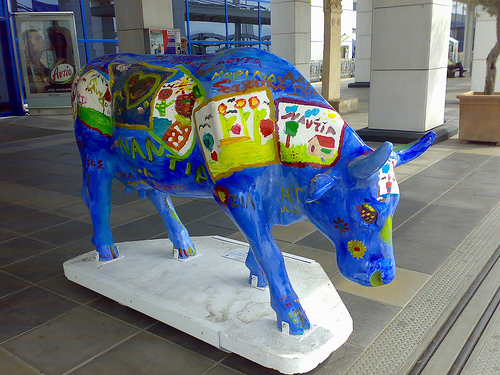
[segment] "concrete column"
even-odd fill
[[[172,0],[119,0],[114,3],[118,38],[119,52],[137,53],[142,54],[146,52],[146,48],[144,34],[144,29],[148,28],[169,29],[174,28],[172,4]]]
[[[341,17],[342,9],[341,0],[324,0],[324,39],[323,62],[322,85],[322,96],[329,102],[340,97],[340,78],[341,68],[340,64],[341,58]]]
[[[471,90],[480,92],[484,91],[486,72],[486,58],[496,42],[496,20],[478,6],[477,10],[479,10],[476,20],[476,26],[474,42],[474,52],[472,65]],[[500,73],[497,73],[496,82],[496,91],[500,91]],[[500,58],[497,63],[499,67]]]
[[[277,55],[289,61],[303,74],[306,79],[309,79],[310,75],[311,43],[311,4],[310,0],[271,0],[271,36],[272,52]]]
[[[371,54],[372,32],[372,0],[358,0],[357,5],[356,32],[356,43],[355,66],[355,80],[354,84],[350,84],[350,87],[364,87],[369,86],[370,78]]]
[[[475,13],[475,7],[471,5],[468,5],[467,8],[466,20],[464,36],[463,60],[462,63],[465,69],[470,71],[472,66],[472,56],[473,46],[474,32],[476,20]]]
[[[413,132],[424,132],[444,124],[448,42],[451,18],[451,0],[373,0],[371,79],[369,121],[368,129]]]

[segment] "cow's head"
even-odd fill
[[[307,198],[307,208],[311,222],[334,243],[337,255],[337,264],[343,276],[350,280],[365,286],[376,286],[390,283],[395,276],[395,264],[392,245],[392,219],[399,200],[399,190],[394,173],[394,168],[418,157],[432,144],[435,138],[435,133],[431,132],[421,139],[402,150],[393,150],[392,144],[387,142],[374,151],[346,162],[326,172],[317,175],[311,182]]]

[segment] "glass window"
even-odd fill
[[[189,30],[189,37],[191,49],[191,53],[196,54],[215,53],[228,48],[247,46],[252,46],[269,50],[271,32],[270,27],[270,2],[264,2],[245,0],[187,0],[188,19],[185,30]]]

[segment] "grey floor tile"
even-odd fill
[[[95,246],[92,242],[92,231],[88,231],[88,236],[83,238],[79,240],[68,243],[61,246],[62,249],[68,251],[74,256],[82,254],[87,253],[90,251],[95,250]]]
[[[16,292],[29,286],[30,283],[3,272],[0,269],[0,298],[6,295]]]
[[[54,246],[37,240],[22,236],[10,240],[2,242],[0,246],[1,249],[0,254],[0,267],[4,266],[44,252],[54,248]]]
[[[317,230],[315,226],[308,220],[304,220],[287,226],[277,225],[273,226],[272,233],[274,238],[282,241],[289,242],[293,243],[309,235]]]
[[[129,222],[120,226],[113,228],[112,232],[115,243],[120,242],[136,240],[142,240],[154,238],[160,235],[163,237],[167,237],[165,225],[159,215],[152,215],[145,218]]]
[[[454,252],[454,248],[429,244],[421,242],[402,239],[395,237],[393,243],[396,266],[406,269],[433,275],[438,269],[449,257]]]
[[[394,230],[393,235],[393,240],[401,239],[439,246],[448,247],[453,249],[457,248],[470,233],[473,230],[464,227],[450,224],[415,220],[412,219]]]
[[[155,220],[162,222],[162,220],[152,202],[148,198],[143,200],[135,201],[119,206],[112,207],[110,217],[112,227],[114,227],[125,224],[129,222],[153,216]],[[90,219],[90,215],[87,208],[86,218]]]
[[[39,374],[39,372],[30,366],[20,360],[16,358],[12,355],[1,349],[0,350],[0,373],[7,375],[30,375]]]
[[[69,370],[136,333],[137,329],[86,307],[80,307],[24,334],[13,339],[2,345],[3,348],[37,369],[49,374],[61,374]]]
[[[264,367],[258,364],[240,356],[236,354],[232,353],[220,363],[230,368],[245,374],[251,375],[255,374],[262,375],[277,375],[282,374],[276,370]]]
[[[5,271],[13,275],[33,283],[36,283],[58,275],[63,273],[63,263],[73,257],[72,254],[61,249],[54,249],[38,255],[15,263],[2,268]]]
[[[19,234],[9,231],[1,229],[0,230],[0,243],[3,242],[19,237]]]
[[[120,304],[108,298],[104,297],[101,297],[89,303],[88,306],[99,311],[137,327],[143,329],[147,328],[151,326],[157,322],[157,320],[150,317],[128,307]]]
[[[198,220],[196,221],[198,222],[215,226],[217,226],[233,230],[235,231],[238,230],[236,225],[232,220],[226,213],[221,210],[218,212],[216,212],[209,215]]]
[[[466,179],[457,184],[452,190],[451,188],[450,193],[463,194],[469,195],[473,197],[478,196],[484,196],[495,197],[500,198],[500,189],[499,185],[483,183],[480,184],[476,181],[470,179]]]
[[[296,242],[297,244],[313,248],[315,248],[331,252],[334,252],[334,246],[331,241],[320,232],[316,230],[316,231],[302,239]]]
[[[399,307],[378,302],[344,292],[340,291],[339,295],[346,306],[353,320],[354,326],[353,332],[347,342],[357,347],[366,348],[394,317],[400,311]]]
[[[437,205],[458,208],[466,210],[474,210],[488,212],[492,210],[500,200],[499,198],[495,197],[481,196],[477,196],[471,197],[471,195],[448,192],[442,196],[434,202]]]
[[[177,207],[176,208],[178,215],[181,220],[185,225],[190,222],[196,220],[200,219],[212,214],[217,213],[222,211],[220,207],[207,200],[197,200],[195,201],[188,202]]]
[[[69,221],[69,219],[61,216],[52,214],[45,212],[33,212],[18,218],[15,220],[7,221],[0,224],[3,228],[20,234],[27,234],[31,233],[55,226],[63,223]]]
[[[204,374],[205,375],[234,375],[243,374],[240,372],[221,365],[218,365],[216,366]]]
[[[282,249],[283,252],[296,255],[310,259],[314,260],[319,263],[325,272],[329,277],[333,276],[335,273],[339,272],[336,260],[336,254],[329,251],[322,250],[297,244],[290,244],[283,248]]]
[[[44,190],[37,187],[27,186],[20,183],[4,182],[0,191],[0,200],[5,202],[12,203],[16,203],[28,201],[33,199],[37,199],[41,196],[43,197],[47,192]]]
[[[62,217],[73,220],[86,221],[81,219],[83,217],[87,219],[90,224],[90,214],[89,210],[83,201],[83,199],[79,200],[79,201],[69,204],[49,209],[44,212]]]
[[[37,239],[57,246],[61,246],[83,238],[92,233],[92,227],[90,224],[77,221],[69,221],[62,224],[30,234],[29,237]]]
[[[35,213],[38,211],[33,209],[16,204],[9,204],[5,203],[5,206],[0,207],[0,219],[1,217],[0,227],[4,227],[5,223],[15,221],[20,219],[29,214]]]
[[[147,329],[149,332],[161,337],[166,340],[176,344],[182,347],[193,351],[199,354],[218,362],[225,358],[228,354],[213,346],[183,332],[161,322],[159,322]]]
[[[418,174],[404,181],[400,185],[400,189],[401,199],[408,199],[414,201],[428,203],[432,202],[434,200],[457,184],[458,180],[431,177]]]
[[[326,360],[313,370],[307,373],[309,375],[343,375],[354,362],[362,353],[363,349],[349,343],[345,343],[339,348],[331,354],[327,360]]]
[[[496,173],[498,176],[498,174],[500,170],[500,156],[494,156],[482,165],[481,166],[478,170],[478,172]]]
[[[478,187],[480,188],[482,184],[488,184],[497,185],[500,190],[500,166],[499,168],[496,172],[492,171],[485,172],[480,169],[470,174],[465,180],[470,181],[468,180],[473,181],[477,183]]]
[[[91,375],[100,374],[118,374],[171,375],[201,375],[216,364],[207,358],[168,342],[154,335],[143,332],[133,337],[122,343],[108,352],[96,358],[73,373],[80,375],[87,374]]]
[[[39,190],[40,193],[34,197],[26,200],[23,200],[20,204],[26,207],[44,211],[74,203],[82,201],[81,194],[81,190],[75,195],[66,194],[53,191],[43,190]]]
[[[400,218],[410,218],[425,207],[427,203],[412,200],[407,198],[402,197],[399,202],[396,210],[393,218],[399,217]],[[395,227],[395,225],[392,226]]]
[[[416,215],[414,217],[415,220],[428,221],[432,222],[445,223],[470,228],[474,228],[486,217],[487,212],[483,210],[478,210],[467,208],[463,208],[450,205],[451,206],[443,206],[438,203],[450,193],[447,193],[434,204],[429,205]]]
[[[470,175],[471,171],[469,168],[456,168],[450,169],[452,168],[437,163],[425,169],[418,173],[419,176],[424,176],[442,179],[461,180]]]
[[[207,224],[197,221],[192,221],[185,225],[191,237],[192,236],[197,236],[218,235],[224,237],[228,237],[235,233],[240,231],[236,229],[230,229],[223,227],[212,225]]]
[[[97,299],[101,297],[101,295],[93,291],[73,282],[69,280],[63,275],[59,275],[39,283],[38,285],[49,290],[68,298],[80,303],[84,304]]]
[[[37,287],[30,287],[0,299],[0,342],[4,341],[38,326],[77,307],[77,304],[69,300]]]

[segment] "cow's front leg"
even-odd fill
[[[179,258],[186,258],[196,254],[196,249],[190,238],[188,231],[180,220],[175,210],[169,195],[160,191],[151,189],[146,192],[148,197],[154,204],[161,216],[167,230],[169,238],[172,242],[174,247],[174,251],[178,249]]]
[[[284,326],[283,322],[288,324],[289,333],[294,335],[303,334],[304,330],[310,328],[310,323],[291,284],[286,270],[283,256],[271,233],[270,226],[267,221],[263,210],[258,207],[237,205],[239,206],[232,208],[230,204],[229,207],[224,207],[229,213],[238,225],[245,236],[250,245],[253,257],[249,255],[247,260],[250,264],[254,261],[260,268],[267,279],[270,292],[271,306],[277,315],[277,322],[280,329]],[[256,273],[257,268],[253,267]]]

